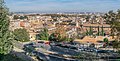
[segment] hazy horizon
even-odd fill
[[[8,0],[5,0],[7,6],[10,10],[12,12],[107,12],[111,10],[114,10],[115,11],[119,9],[120,7],[120,3],[119,5],[120,0],[10,0],[12,1]]]

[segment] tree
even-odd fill
[[[111,34],[113,37],[113,39],[115,35],[119,38],[117,38],[119,42],[120,38],[119,35],[120,37],[120,10],[118,10],[117,13],[112,12],[114,11],[109,11],[105,16],[106,21],[108,21],[111,26]]]
[[[49,40],[49,37],[48,30],[49,29],[45,28],[36,36],[38,40]]]
[[[14,20],[19,19],[19,16],[18,15],[14,15],[13,19],[16,19]]]
[[[28,17],[26,16],[20,16],[19,19],[28,19]]]
[[[0,60],[1,60],[3,56],[7,54],[11,51],[13,47],[12,42],[14,40],[12,32],[9,30],[9,21],[10,23],[8,16],[9,12],[8,14],[8,7],[7,9],[4,3],[4,0],[0,0]]]
[[[49,38],[49,41],[54,41],[58,42],[63,41],[70,41],[68,42],[75,40],[72,38],[65,37],[61,38],[61,35],[57,33],[52,33]]]
[[[56,41],[57,39],[55,35],[55,33],[52,33],[49,38],[49,41]]]
[[[115,33],[115,28],[116,30],[115,26],[116,27],[115,23],[117,19],[116,16],[117,16],[113,11],[109,11],[109,12],[105,14],[106,23],[111,25],[111,34],[114,39]]]
[[[86,34],[88,37],[89,33],[89,32],[86,28]]]
[[[28,17],[26,16],[14,15],[13,19],[16,19],[14,20],[19,19],[23,20],[24,19],[28,19]]]
[[[104,38],[104,42],[107,43],[108,43],[108,38]]]
[[[109,25],[110,23],[111,27],[111,32],[112,38],[116,39],[115,40],[115,43],[113,43],[113,47],[118,48],[120,48],[118,45],[119,45],[120,41],[120,10],[118,10],[115,14],[113,11],[109,11],[105,16],[105,18]],[[117,38],[113,37],[116,36],[117,36]]]
[[[118,49],[120,46],[120,41],[119,43],[116,39],[113,43],[113,48]]]
[[[108,41],[109,43],[108,38],[104,38],[103,41],[104,41],[106,45],[108,45]]]
[[[91,25],[90,28],[89,35],[93,35],[93,29]]]
[[[103,37],[104,35],[104,30],[102,25],[101,31],[102,29],[101,34]]]
[[[99,30],[100,27],[98,25],[98,36],[100,36],[100,28]]]
[[[26,59],[24,58],[20,58],[15,56],[15,54],[7,54],[7,56],[6,54],[2,60],[0,60],[1,61],[26,61]],[[6,60],[6,58],[7,58],[7,59]]]
[[[30,41],[29,34],[26,29],[22,28],[24,29],[21,28],[19,29],[15,29],[13,33],[14,33],[15,37],[16,42],[17,41],[24,42]]]
[[[56,42],[60,41],[63,41],[63,38],[60,37],[62,36],[58,33],[52,33],[49,38],[49,41],[58,41]]]

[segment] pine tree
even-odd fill
[[[13,36],[11,32],[9,30],[9,21],[10,23],[8,16],[8,10],[4,4],[4,0],[0,0],[0,55],[4,55],[9,53],[12,49],[13,46],[12,45]],[[1,58],[1,57],[0,56],[0,58]]]
[[[15,36],[15,40],[18,41],[22,42],[26,42],[30,41],[29,35],[29,31],[28,33],[27,30],[23,28],[24,29],[19,28],[21,29],[15,29],[13,33]]]
[[[49,38],[48,30],[49,29],[45,28],[40,32],[41,33],[37,35],[38,39],[41,40],[47,40],[48,42]]]

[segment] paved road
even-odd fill
[[[79,61],[79,60],[67,59],[65,59],[65,58],[53,55],[51,55],[39,52],[37,55],[41,58],[46,61]]]
[[[26,61],[34,61],[34,59],[30,58],[32,57],[24,54],[25,53],[13,51],[10,53]]]
[[[69,49],[56,46],[51,46],[50,52],[51,51],[56,52],[60,54],[65,54],[73,56],[77,55],[81,53],[83,54],[92,55],[97,57],[101,60],[102,59],[104,59],[109,60],[107,59],[111,60],[115,60],[119,58],[120,58],[120,55],[117,53],[98,53],[98,56],[96,52],[89,52],[83,51],[73,50]],[[93,58],[94,58],[94,57],[93,56]]]
[[[89,52],[81,51],[70,49],[60,47],[56,46],[52,46],[52,44],[48,50],[54,52],[58,53],[60,55],[68,55],[75,56],[81,54],[83,54],[83,57],[88,57],[86,56],[88,55],[89,56],[93,55],[92,56],[96,56],[96,53],[94,52]],[[46,61],[83,61],[83,59],[80,60],[76,59],[72,60],[74,59],[68,59],[64,57],[59,56],[52,54],[46,54],[45,50],[42,48],[38,48],[40,49],[36,51],[39,53],[35,54],[40,57],[42,59]],[[98,54],[99,57],[102,57],[103,54]],[[84,60],[93,61],[93,59],[89,60],[91,59],[87,59],[85,58],[86,59]],[[104,61],[101,59],[97,59],[97,61],[102,61],[100,60]],[[103,56],[107,56],[109,55],[105,55]],[[113,54],[111,54],[112,55],[113,57]],[[48,47],[49,47],[49,46],[48,45]],[[46,48],[47,48],[47,47],[46,46]],[[116,55],[114,55],[114,56],[115,56]],[[92,58],[93,57],[91,57],[91,58]]]
[[[40,57],[42,59],[46,61],[80,61],[78,60],[67,58],[61,57],[57,55],[54,54],[55,53],[54,51],[54,53],[43,49],[41,48],[40,47],[37,51],[36,55]],[[53,53],[53,54],[49,54],[52,53]],[[59,54],[58,52],[57,54]]]
[[[66,49],[68,48],[63,48],[55,46],[51,46],[50,52],[51,51],[56,52],[60,54],[64,54],[71,55],[78,55],[80,52],[76,50]]]

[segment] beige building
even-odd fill
[[[98,36],[94,37],[90,36],[86,36],[82,39],[75,39],[74,41],[82,44],[85,45],[90,46],[87,44],[91,44],[94,43],[96,45],[94,46],[98,48],[103,46],[104,44],[104,40],[103,42],[104,38],[107,38],[109,42],[116,40],[112,38],[112,36],[107,37],[109,36]]]

